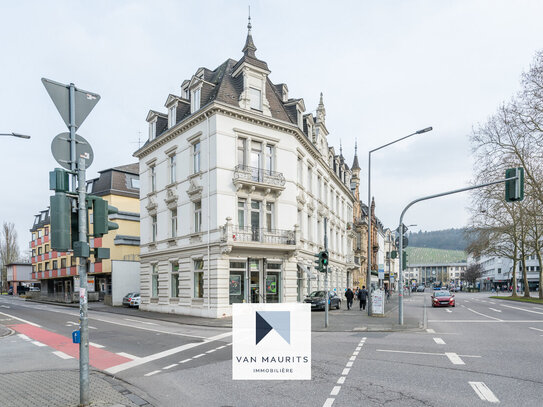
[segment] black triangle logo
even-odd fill
[[[258,345],[259,342],[273,329],[271,325],[257,312],[255,313],[256,317],[256,344]]]

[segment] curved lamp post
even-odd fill
[[[17,133],[0,133],[0,136],[9,136],[26,139],[30,139],[31,137],[28,135],[21,134]]]

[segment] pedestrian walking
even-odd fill
[[[347,302],[347,308],[349,311],[352,307],[352,306],[354,295],[353,291],[349,288],[346,289],[345,295]]]
[[[368,292],[365,288],[365,286],[363,286],[361,290],[358,291],[358,298],[360,301],[360,310],[365,310],[366,303],[367,299]]]
[[[387,284],[386,286],[385,284],[385,286],[386,302],[388,303],[390,299],[390,291]]]

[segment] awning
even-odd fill
[[[308,266],[306,265],[302,262],[298,262],[297,264],[299,269],[309,275],[310,278],[316,278],[316,274],[311,270],[311,266]]]

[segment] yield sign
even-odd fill
[[[65,123],[69,129],[70,121],[70,102],[69,97],[70,85],[59,83],[42,77],[42,82],[50,96]],[[98,94],[75,88],[75,126],[77,130],[80,126],[101,98]]]

